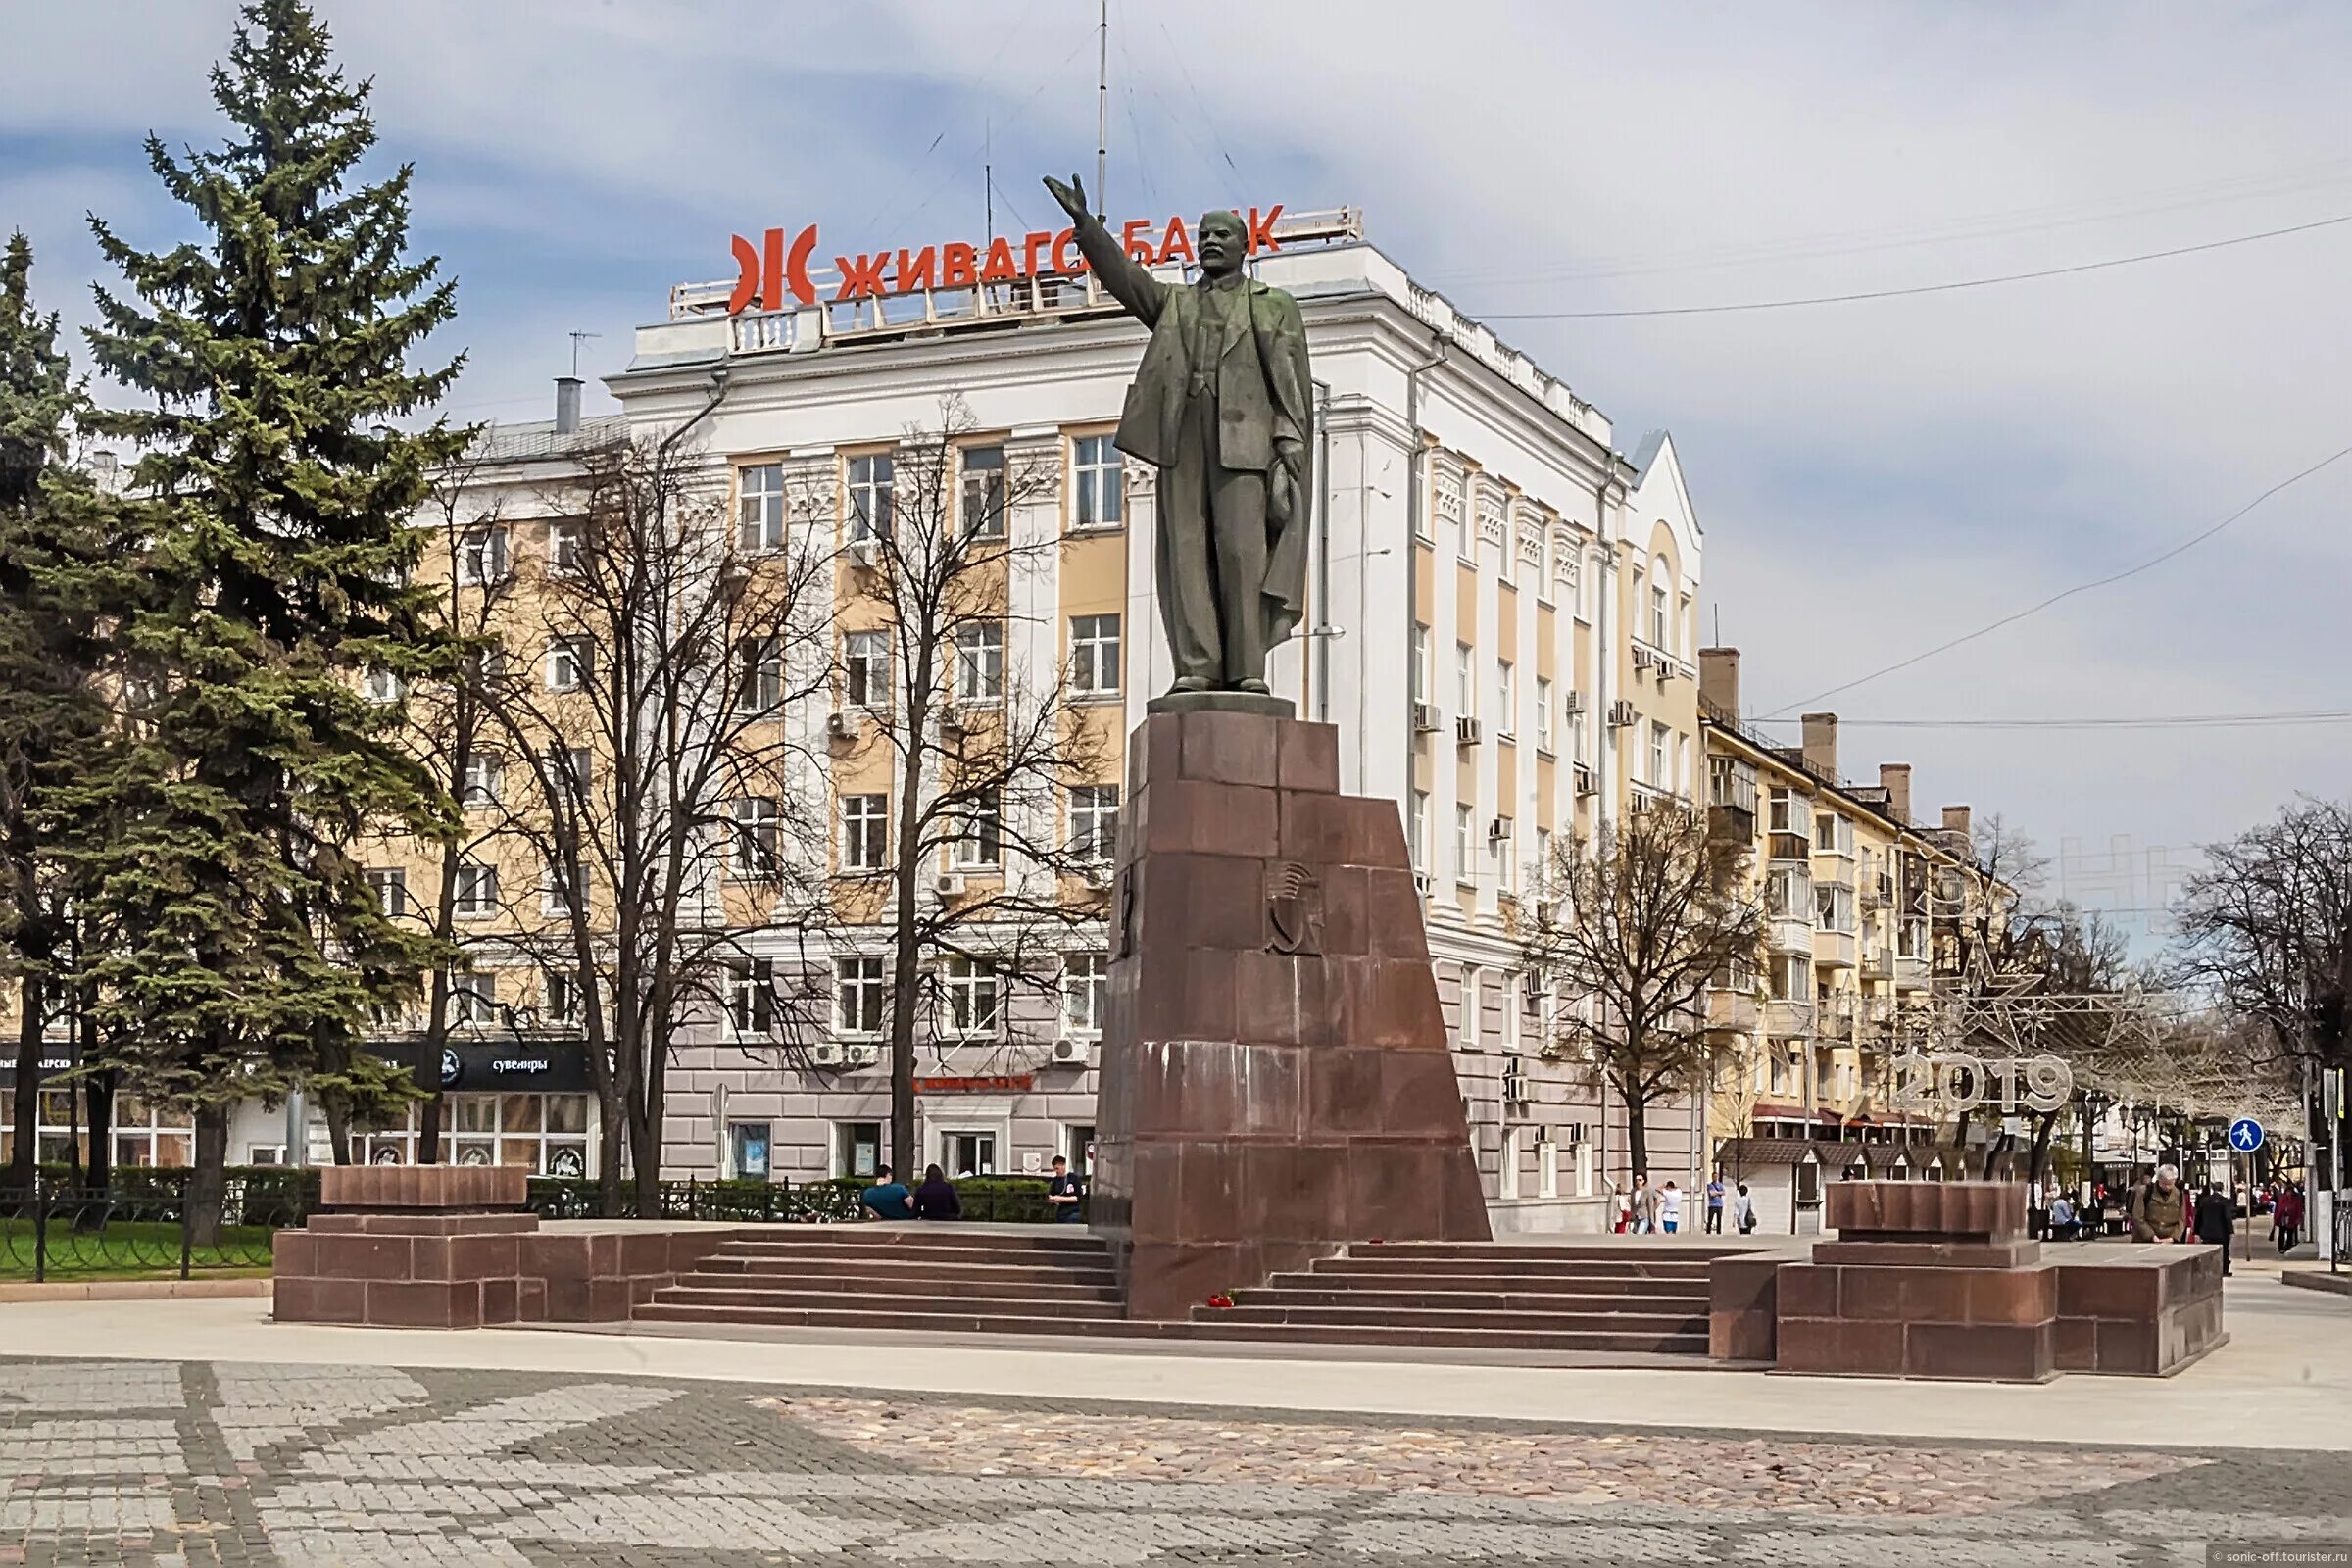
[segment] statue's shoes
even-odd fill
[[[1237,689],[1243,692],[1260,695],[1267,695],[1271,692],[1268,684],[1263,679],[1245,679],[1238,683]]]
[[[1171,694],[1178,693],[1205,692],[1214,689],[1211,681],[1204,677],[1195,676],[1180,676],[1175,679],[1170,689]]]

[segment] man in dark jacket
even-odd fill
[[[2230,1272],[2230,1243],[2234,1228],[2233,1204],[2231,1200],[2218,1191],[2214,1183],[2208,1182],[2195,1201],[2193,1231],[2199,1242],[2218,1245],[2222,1250],[2223,1271],[2227,1277]]]

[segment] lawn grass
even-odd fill
[[[98,1231],[76,1232],[69,1215],[57,1215],[47,1225],[44,1279],[62,1281],[106,1278],[177,1277],[180,1261],[181,1228],[177,1221],[110,1220]],[[268,1274],[273,1229],[261,1226],[223,1226],[217,1245],[192,1249],[189,1259],[191,1274]],[[0,1218],[0,1280],[30,1280],[35,1276],[36,1239],[34,1221],[24,1218]]]

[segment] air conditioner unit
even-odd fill
[[[1498,843],[1508,841],[1513,835],[1513,820],[1506,816],[1497,816],[1490,822],[1488,836],[1490,843]]]
[[[1440,727],[1441,721],[1439,711],[1434,704],[1425,702],[1414,702],[1411,706],[1411,722],[1416,733],[1434,732]]]
[[[1597,786],[1595,771],[1589,765],[1582,762],[1572,763],[1572,770],[1575,792],[1581,796],[1589,796],[1596,793]]]
[[[1462,715],[1456,718],[1455,725],[1457,745],[1478,745],[1484,736],[1480,720],[1474,716]]]
[[[1580,691],[1571,690],[1566,694],[1564,711],[1570,715],[1578,715],[1587,711],[1588,704],[1587,695]]]
[[[871,569],[875,564],[878,554],[878,546],[875,540],[867,538],[854,541],[848,547],[847,554],[852,564],[859,569]]]
[[[1502,1102],[1507,1105],[1523,1105],[1529,1102],[1529,1092],[1523,1063],[1519,1058],[1506,1059],[1502,1080]]]
[[[1530,970],[1523,977],[1523,990],[1530,1001],[1540,1001],[1549,994],[1550,988],[1548,978],[1542,970]]]
[[[1658,680],[1662,683],[1672,678],[1677,672],[1675,662],[1668,656],[1661,654],[1653,657],[1653,665]]]
[[[1646,646],[1636,644],[1632,651],[1632,663],[1634,670],[1638,673],[1650,667],[1655,662],[1655,657]]]
[[[965,876],[958,872],[944,872],[936,876],[933,886],[934,893],[943,898],[960,896],[965,890]]]
[[[812,1047],[810,1054],[813,1065],[820,1068],[838,1068],[846,1064],[848,1047],[837,1043],[823,1043]]]
[[[1427,897],[1434,887],[1434,880],[1430,873],[1417,870],[1414,874],[1414,883],[1418,896]]]
[[[1535,918],[1539,926],[1549,926],[1557,923],[1560,916],[1560,905],[1557,899],[1540,899],[1534,902]],[[1531,993],[1537,989],[1531,975]]]
[[[1573,1145],[1581,1145],[1590,1142],[1588,1125],[1582,1122],[1573,1122],[1554,1129],[1555,1139]]]
[[[1091,1062],[1092,1042],[1082,1038],[1064,1037],[1054,1040],[1051,1049],[1051,1061],[1056,1065],[1087,1065]]]
[[[1607,716],[1608,724],[1614,728],[1623,728],[1633,724],[1638,720],[1634,704],[1628,699],[1619,699],[1612,704]]]
[[[856,724],[851,714],[841,710],[835,710],[827,713],[826,728],[829,735],[836,738],[845,738],[855,734]]]
[[[962,715],[958,708],[951,704],[942,708],[939,711],[938,722],[942,734],[961,734],[965,728]]]

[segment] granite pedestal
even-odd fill
[[[1091,1225],[1111,1244],[1131,1318],[1176,1318],[1216,1292],[1250,1286],[1356,1241],[1491,1240],[1396,803],[1340,794],[1333,726],[1212,706],[1151,713],[1130,738],[1128,795],[1113,895],[1109,1009],[1102,1044]]]

